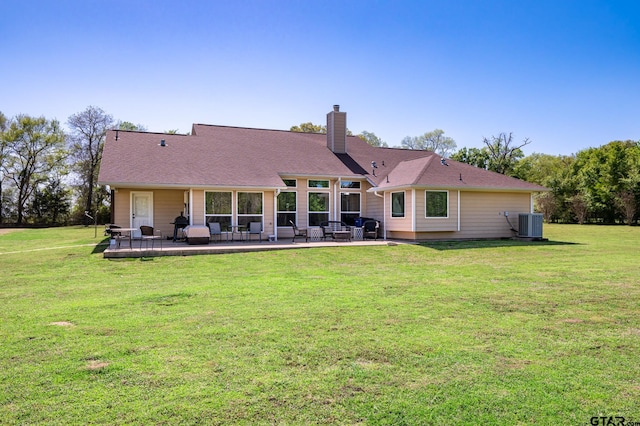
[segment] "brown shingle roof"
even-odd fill
[[[326,147],[326,135],[285,131],[193,124],[192,135],[175,135],[143,132],[119,131],[109,131],[105,143],[99,179],[100,183],[116,186],[195,187],[237,187],[284,188],[281,176],[307,176],[352,178],[365,177],[381,188],[404,186],[487,188],[532,191],[545,190],[539,186],[456,162],[447,159],[448,166],[441,165],[439,156],[431,152],[372,147],[358,137],[347,137],[347,154],[335,154]],[[167,146],[159,145],[163,138]],[[372,161],[376,162],[377,168],[372,168]]]

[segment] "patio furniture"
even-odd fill
[[[184,229],[185,236],[187,244],[193,245],[196,244],[208,244],[210,240],[210,232],[208,227],[204,225],[192,225],[185,228]]]
[[[210,233],[210,236],[213,241],[215,241],[215,236],[218,236],[219,241],[221,241],[222,232],[220,223],[216,222],[210,222],[206,225],[208,225]],[[225,232],[226,238],[228,242],[228,232]]]
[[[256,234],[259,235],[259,241],[261,242],[262,227],[262,223],[260,222],[250,222],[247,231],[246,240],[249,241],[252,234]]]
[[[163,239],[161,231],[154,230],[154,228],[150,226],[142,225],[140,227],[141,237],[140,244],[140,248],[142,248],[142,243],[145,242],[147,250],[149,242],[150,240],[152,245],[151,247],[153,251],[154,245],[155,240],[160,240],[160,247],[162,250],[162,239]]]
[[[303,237],[305,238],[305,242],[308,242],[308,230],[306,229],[299,229],[295,223],[291,220],[289,220],[290,223],[293,229],[293,237],[292,242],[295,242],[295,238],[298,237]]]
[[[129,247],[132,250],[132,232],[139,230],[136,228],[125,228],[117,227],[117,225],[113,225],[111,229],[111,237],[115,240],[117,244],[117,248],[120,248],[122,241],[128,241]]]
[[[180,212],[180,215],[174,219],[174,222],[170,223],[174,225],[173,242],[178,241],[176,240],[184,238],[184,230],[189,224],[189,219],[183,216],[183,212]],[[179,232],[181,235],[181,237],[178,237]]]
[[[363,238],[370,238],[377,239],[379,226],[379,222],[375,220],[368,220],[363,223]]]
[[[320,227],[321,227],[323,235],[323,239],[325,240],[329,237],[335,239],[334,233],[344,231],[350,231],[350,227],[345,223],[341,221],[326,221],[321,223]]]
[[[337,240],[344,241],[351,241],[351,232],[350,230],[347,230],[343,231],[333,231],[332,233],[334,241],[339,241]]]

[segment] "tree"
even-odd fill
[[[358,136],[359,137],[365,141],[370,145],[376,147],[388,147],[388,144],[384,141],[378,137],[372,132],[369,132],[365,130],[361,132]]]
[[[70,210],[69,195],[69,191],[63,186],[60,178],[53,178],[42,190],[37,188],[34,193],[33,199],[30,205],[29,212],[36,220],[38,223],[49,224],[57,224],[68,215]]]
[[[556,210],[557,206],[557,202],[555,196],[550,192],[546,192],[536,197],[536,203],[540,211],[543,215],[545,222],[550,223]]]
[[[617,198],[629,191],[635,194],[635,203],[637,209],[640,190],[640,148],[635,141],[614,141],[598,148],[591,148],[578,152],[572,170],[576,184],[577,190],[585,194],[590,204],[592,215],[602,220],[606,223],[614,223],[621,218],[621,210]]]
[[[69,138],[69,148],[71,157],[74,161],[72,167],[79,178],[79,202],[83,207],[83,211],[93,211],[93,206],[100,204],[100,200],[96,200],[95,194],[100,194],[96,189],[97,177],[102,156],[102,152],[107,130],[113,126],[114,121],[112,116],[106,113],[100,108],[89,106],[83,111],[69,117],[67,123],[71,131]]]
[[[289,130],[293,132],[310,133],[315,133],[326,134],[327,130],[325,125],[317,125],[310,122],[306,122],[296,126],[292,126]]]
[[[488,150],[489,160],[488,169],[502,174],[509,175],[512,171],[517,161],[525,156],[522,151],[521,148],[531,143],[530,139],[526,138],[519,145],[515,145],[512,131],[508,134],[503,132],[495,136],[491,136],[491,139],[483,138],[483,142]]]
[[[450,156],[451,159],[468,164],[469,164],[482,169],[487,169],[489,162],[489,154],[486,148],[481,149],[477,148],[468,148],[464,147]]]
[[[15,185],[17,194],[16,198],[17,224],[22,224],[26,206],[34,192],[41,184],[45,183],[54,171],[63,172],[62,165],[66,155],[64,148],[65,136],[57,120],[48,120],[43,117],[35,118],[25,115],[18,115],[10,124],[8,130],[3,134],[7,156],[3,169],[3,174],[9,178]]]
[[[3,216],[4,207],[3,198],[4,200],[3,186],[2,188],[4,178],[3,167],[5,160],[5,149],[4,134],[7,128],[7,119],[5,115],[0,111],[0,223],[2,223],[4,215]]]
[[[621,212],[625,220],[628,225],[632,225],[635,215],[637,211],[637,202],[635,193],[631,190],[623,190],[616,194],[615,200],[617,206]]]
[[[443,157],[448,157],[455,149],[457,145],[451,137],[444,136],[444,131],[440,129],[436,129],[416,137],[406,136],[401,142],[402,148],[409,149],[429,150],[434,152]]]
[[[290,131],[294,132],[309,133],[313,133],[326,134],[327,132],[326,125],[317,125],[310,122],[306,122],[299,125],[295,125],[290,127]],[[346,131],[347,136],[353,136],[353,134],[348,128]]]
[[[119,121],[117,124],[117,129],[120,130],[135,131],[146,132],[147,130],[146,126],[145,126],[141,124],[133,124],[132,122],[126,121]]]
[[[589,206],[587,198],[582,194],[577,194],[570,198],[570,205],[572,213],[574,214],[579,224],[584,224],[587,218],[589,210]]]

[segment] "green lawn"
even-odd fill
[[[640,227],[544,225],[548,244],[504,241],[436,243],[415,246],[343,247],[239,254],[109,261],[103,259],[92,228],[26,230],[0,235],[0,424],[386,424],[589,424],[592,416],[624,416],[628,422],[640,420]]]

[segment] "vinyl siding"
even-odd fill
[[[452,190],[446,191],[448,192],[448,217],[444,218],[426,218],[426,190],[416,190],[416,232],[422,232],[427,231],[431,232],[446,231],[457,231],[457,223],[458,191]],[[445,191],[447,190],[434,190],[437,191]]]
[[[184,190],[154,190],[130,188],[130,189],[119,189],[114,194],[114,223],[122,227],[130,227],[131,223],[130,218],[131,206],[130,208],[131,196],[131,192],[141,191],[153,193],[153,211],[154,215],[153,220],[153,226],[164,235],[172,235],[174,226],[170,223],[184,210]]]
[[[407,191],[406,218],[401,220],[395,219],[390,219],[390,194],[385,194],[387,202],[388,238],[425,240],[440,239],[508,238],[513,236],[511,228],[504,215],[505,211],[509,212],[509,219],[512,225],[517,229],[518,223],[518,213],[530,213],[530,194],[526,193],[465,191],[460,193],[460,232],[457,231],[457,205],[458,195],[456,190],[449,190],[449,217],[445,219],[437,219],[425,218],[425,190],[416,190],[416,230],[412,233],[411,226],[410,211],[411,191]]]
[[[530,193],[468,192],[461,192],[461,230],[456,234],[456,238],[488,238],[509,237],[514,236],[503,213],[508,210],[511,223],[517,230],[517,224],[518,213],[530,213]]]

